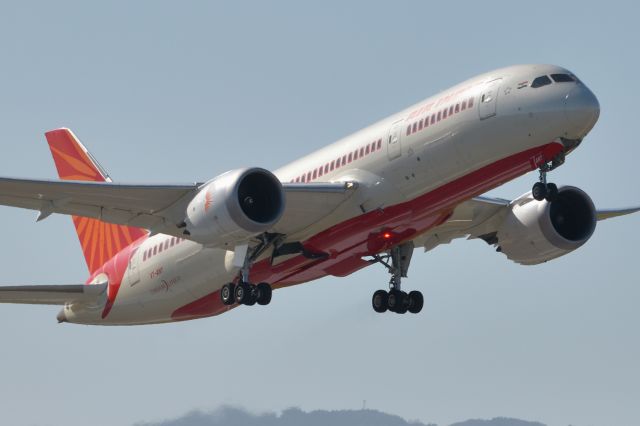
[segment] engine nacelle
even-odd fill
[[[249,168],[226,172],[203,185],[187,207],[185,224],[191,239],[200,243],[212,246],[229,246],[266,231],[272,227],[282,216],[285,205],[285,194],[281,183],[277,177],[267,170],[259,168]]]
[[[576,187],[566,186],[559,189],[557,199],[552,202],[534,200],[530,193],[526,194],[513,202],[510,211],[497,233],[497,240],[501,251],[510,259],[520,264],[529,265],[542,263],[567,254],[578,248],[588,241],[594,232],[597,220],[595,207],[590,197],[583,191]]]

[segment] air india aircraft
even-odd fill
[[[598,221],[639,211],[640,207],[600,211],[582,189],[548,183],[546,174],[563,164],[567,155],[578,147],[599,118],[599,103],[589,88],[567,69],[551,65],[519,65],[479,75],[393,115],[273,172],[257,167],[228,171],[206,182],[187,185],[116,184],[70,130],[63,128],[45,133],[60,180],[0,179],[0,204],[39,211],[38,222],[54,213],[71,214],[90,273],[85,284],[0,287],[0,302],[62,305],[57,321],[101,325],[135,325],[187,320],[218,315],[240,305],[268,305],[274,290],[328,276],[344,277],[373,264],[382,264],[390,274],[389,289],[375,291],[371,300],[375,312],[419,313],[423,306],[423,293],[402,288],[416,246],[427,251],[458,238],[481,239],[513,261],[525,265],[539,264],[572,252],[590,240]],[[540,175],[530,191],[513,201],[480,196],[485,192],[536,169]]]

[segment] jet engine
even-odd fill
[[[520,264],[531,265],[542,263],[567,254],[580,247],[587,242],[594,232],[597,220],[595,207],[590,197],[583,191],[576,187],[566,186],[559,189],[557,199],[551,202],[534,200],[530,193],[526,194],[513,202],[510,211],[496,234],[498,247],[508,258]]]
[[[229,171],[204,184],[188,205],[186,213],[185,230],[193,241],[212,246],[228,246],[264,232],[271,228],[282,216],[285,204],[285,194],[280,180],[270,172],[261,168],[250,168]]]

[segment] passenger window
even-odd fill
[[[431,125],[435,124],[436,120],[436,115],[434,114],[432,114],[431,119]]]
[[[364,148],[360,148],[360,152],[359,153],[360,157],[363,157],[364,155]]]
[[[412,129],[412,133],[415,133],[417,130],[417,123],[413,123]]]
[[[407,128],[406,133],[407,136],[411,134],[411,126],[410,124]]]
[[[166,240],[164,244],[164,248],[166,251],[169,247],[169,240],[168,240],[167,241]]]
[[[324,173],[327,174],[329,170],[329,164],[328,162],[325,166]]]
[[[448,114],[448,110],[445,108],[443,111],[443,113],[442,118],[445,119],[446,119]]]
[[[455,107],[455,113],[458,113],[460,110],[460,104],[456,104]]]
[[[153,255],[156,255],[157,253],[157,251],[158,247],[156,246],[154,246],[153,249]]]
[[[440,110],[437,114],[437,121],[439,122],[441,119],[441,112]]]
[[[307,175],[307,182],[310,182],[312,180],[311,176],[312,176],[311,172],[308,172]]]
[[[158,253],[161,253],[163,250],[163,245],[161,242],[158,247]]]
[[[335,161],[332,161],[330,165],[330,170],[333,171],[334,169],[334,167]]]
[[[565,82],[571,82],[575,81],[573,77],[567,74],[551,74],[551,78],[556,82],[558,83]]]
[[[468,108],[472,108],[474,103],[474,98],[469,98],[468,101]]]
[[[461,106],[461,110],[465,110],[466,108],[467,101],[465,99],[463,102],[462,100]]]
[[[380,149],[381,149],[382,145],[382,141],[380,138],[377,142],[377,148]]]
[[[312,179],[316,179],[317,177],[317,170],[314,169],[312,176]]]
[[[318,176],[322,176],[323,174],[323,167],[319,167],[318,170]]]
[[[352,161],[352,155],[351,151],[348,155],[348,163],[351,163]]]
[[[538,77],[532,81],[530,88],[537,88],[551,84],[551,80],[548,76],[545,75],[543,76]]]
[[[371,145],[371,152],[374,152],[376,149],[376,144],[374,141]]]
[[[170,241],[170,245],[172,248],[175,244],[175,239],[177,238],[173,237],[172,237]]]
[[[449,109],[449,114],[450,116],[453,115],[454,108],[453,104]]]
[[[423,121],[421,118],[418,123],[418,130],[422,130],[423,126]]]
[[[354,154],[354,160],[357,160],[358,158],[358,150],[356,149],[353,154]]]
[[[367,145],[365,151],[365,155],[368,155],[370,152],[369,145]]]
[[[346,155],[342,157],[342,166],[345,166],[346,164]]]

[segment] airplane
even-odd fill
[[[345,277],[367,266],[381,263],[390,275],[389,288],[376,291],[370,301],[375,312],[419,313],[425,301],[421,291],[405,291],[401,280],[407,277],[414,248],[429,250],[458,238],[483,240],[512,261],[528,266],[543,263],[575,251],[590,239],[598,221],[639,211],[640,207],[598,211],[590,197],[578,187],[557,185],[547,181],[547,174],[563,164],[599,120],[599,102],[590,89],[574,73],[555,65],[518,65],[491,71],[463,82],[272,172],[257,166],[231,170],[203,183],[154,185],[115,183],[70,129],[62,128],[45,133],[60,180],[0,178],[0,204],[38,211],[37,222],[54,213],[71,215],[90,274],[85,284],[0,286],[0,302],[62,305],[57,321],[93,325],[137,325],[189,320],[217,315],[242,305],[269,305],[273,290],[304,283],[326,276]],[[540,175],[529,192],[513,200],[486,197],[482,194],[536,169]]]

